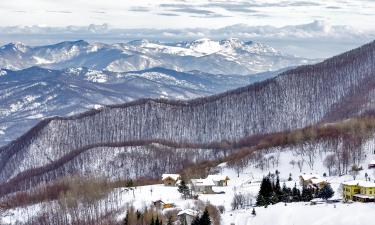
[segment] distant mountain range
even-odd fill
[[[176,99],[189,99],[219,93],[275,76],[279,72],[269,72],[246,76],[217,75],[194,71],[187,73],[161,68],[154,68],[140,71],[119,73],[115,72],[94,70],[86,68],[70,68],[62,70],[54,70],[37,67],[32,67],[24,70],[14,71],[4,69],[0,70],[0,146],[19,136],[36,123],[45,117],[70,115],[90,109],[112,104],[118,104],[144,97]]]
[[[16,70],[24,69],[29,67],[36,66],[51,69],[63,69],[73,67],[85,67],[96,70],[106,70],[116,72],[124,72],[149,69],[156,67],[161,67],[178,71],[186,72],[196,70],[207,73],[217,74],[246,75],[267,71],[272,71],[288,67],[315,62],[317,60],[311,60],[282,53],[269,46],[251,41],[247,42],[232,38],[220,41],[215,41],[208,39],[201,39],[190,42],[164,43],[145,40],[138,40],[125,43],[112,44],[94,43],[90,43],[81,40],[36,47],[27,46],[21,43],[11,43],[0,47],[0,68]]]
[[[281,71],[294,66],[309,63],[314,61],[281,53],[269,46],[253,42],[245,42],[233,38],[220,41],[215,41],[208,39],[201,39],[189,42],[163,43],[155,41],[139,40],[115,44],[89,43],[83,40],[62,42],[58,44],[32,47],[19,43],[11,43],[0,47],[0,146],[19,136],[37,122],[44,118],[57,115],[61,117],[104,105],[118,104],[144,97],[178,99],[189,99],[218,93],[243,86],[275,76]]]

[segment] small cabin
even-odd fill
[[[177,214],[177,215],[181,225],[191,225],[194,219],[198,216],[199,216],[199,212],[195,210],[190,209],[186,209],[181,211]]]
[[[196,193],[209,194],[213,194],[214,192],[212,188],[215,184],[213,181],[213,180],[207,178],[205,179],[192,179],[191,182],[192,191],[193,191]]]
[[[182,177],[178,174],[163,174],[162,177],[162,181],[165,186],[176,186],[176,185],[181,178]]]
[[[211,179],[214,182],[215,186],[227,186],[230,179],[228,176],[224,175],[208,175],[207,179]]]

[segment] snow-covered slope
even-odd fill
[[[232,38],[220,41],[215,41],[208,39],[201,39],[190,42],[170,43],[151,42],[147,40],[140,40],[116,44],[89,43],[83,40],[78,41],[64,42],[52,45],[34,47],[26,46],[21,43],[11,43],[0,47],[0,68],[5,68],[14,70],[27,68],[33,66],[39,66],[51,69],[61,69],[71,67],[85,67],[98,70],[107,70],[117,72],[122,72],[149,69],[155,67],[162,67],[172,69],[178,71],[187,71],[196,70],[209,73],[218,74],[237,74],[246,75],[266,71],[272,71],[287,67],[310,63],[314,61],[281,53],[273,48],[259,43],[247,42]]]
[[[15,177],[15,171],[23,177],[16,166],[25,158],[41,157],[41,153],[46,153],[43,157],[48,160],[27,163],[23,168],[43,166],[50,160],[56,161],[60,157],[103,144],[121,144],[153,142],[166,142],[174,146],[185,144],[191,146],[218,146],[213,144],[223,144],[240,141],[246,138],[301,128],[323,122],[332,122],[362,115],[373,113],[375,108],[374,104],[368,100],[373,98],[374,93],[373,88],[375,66],[374,62],[375,52],[375,42],[373,42],[315,65],[301,67],[287,71],[274,78],[258,83],[217,95],[185,101],[180,101],[161,99],[143,99],[119,105],[109,106],[69,117],[57,117],[43,120],[15,141],[5,146],[0,148],[0,166],[4,172],[0,175],[0,179],[5,181]],[[100,82],[107,80],[100,75]]]
[[[248,76],[213,75],[196,71],[188,73],[183,73],[161,68],[155,68],[141,71],[122,73],[95,70],[84,68],[71,68],[63,70],[52,70],[34,67],[20,71],[0,70],[0,145],[18,137],[38,121],[46,117],[58,115],[70,115],[103,105],[118,104],[144,97],[179,99],[188,99],[222,92],[274,76],[278,73],[264,73]]]

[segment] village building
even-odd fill
[[[211,179],[214,182],[215,186],[227,186],[230,179],[228,176],[224,175],[208,175],[207,179]]]
[[[368,165],[368,169],[374,169],[375,167],[375,160],[372,160]]]
[[[169,186],[176,186],[181,178],[182,177],[178,174],[163,174],[162,177],[162,181],[164,185]]]
[[[191,225],[193,221],[199,214],[199,212],[195,210],[190,209],[187,209],[180,211],[177,215],[181,225]]]
[[[192,191],[196,192],[194,193],[210,194],[214,193],[213,189],[211,188],[216,185],[215,184],[213,181],[214,180],[209,179],[205,178],[207,179],[192,179],[191,181],[191,185]]]
[[[153,205],[157,208],[162,208],[164,204],[165,203],[161,200],[155,200],[157,201],[153,201]]]
[[[318,190],[322,188],[328,184],[328,182],[324,179],[322,179],[319,175],[313,174],[304,174],[299,176],[300,181],[300,185],[305,188],[309,188],[318,189]]]
[[[375,183],[369,182],[370,181],[352,180],[354,181],[349,181],[342,183],[343,187],[343,197],[345,200],[349,200],[363,202],[374,202],[375,196]]]

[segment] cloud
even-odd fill
[[[91,11],[92,13],[101,14],[106,14],[106,12],[104,11],[98,11],[95,10]]]
[[[73,13],[71,11],[67,11],[59,10],[58,11],[54,10],[48,10],[45,12],[52,13],[62,13],[66,14]]]
[[[180,16],[178,14],[172,13],[159,13],[156,15],[167,16]]]
[[[130,7],[129,11],[138,12],[148,12],[151,10],[147,7],[137,6],[133,6],[135,7]]]
[[[215,12],[210,10],[205,9],[201,7],[189,4],[179,4],[173,3],[175,4],[160,4],[159,7],[163,8],[169,12],[182,13],[188,14],[192,17],[207,17],[211,18],[218,17],[226,17],[226,16]]]
[[[253,13],[258,12],[258,11],[251,8],[251,4],[250,6],[249,3],[243,2],[242,3],[232,2],[225,3],[221,2],[212,2],[214,3],[209,3],[204,5],[204,7],[211,8],[221,8],[231,12],[236,12]]]

